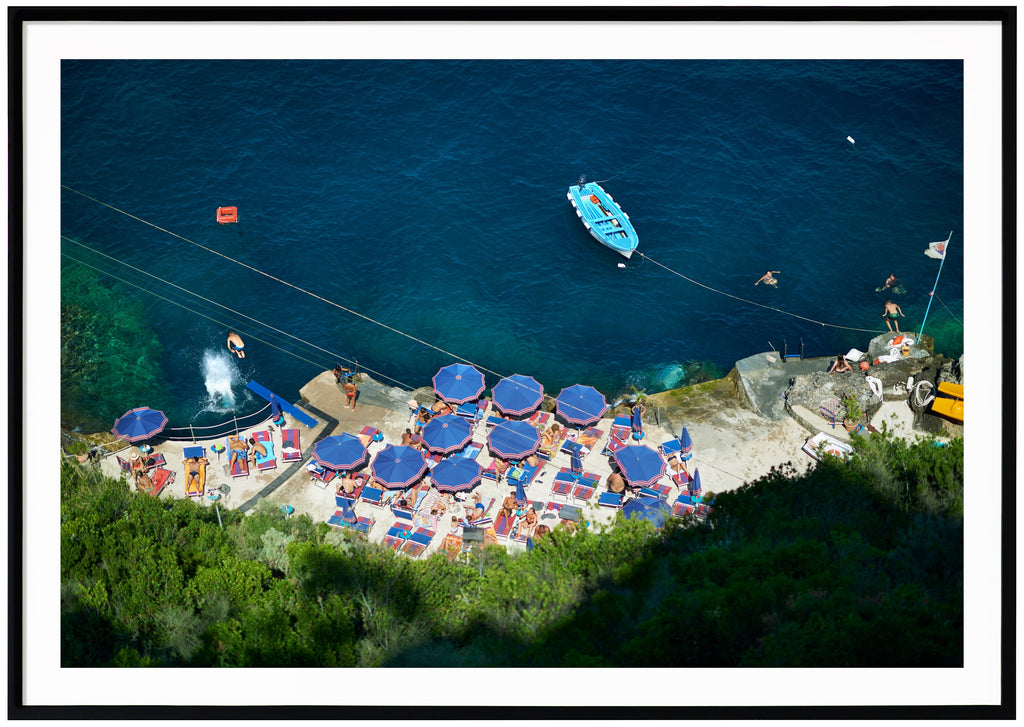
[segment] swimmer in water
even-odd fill
[[[773,277],[773,273],[779,274],[782,271],[774,271],[768,270],[755,284],[755,288],[759,283],[763,282],[767,285],[776,286],[778,281]]]
[[[235,353],[239,359],[245,358],[244,347],[244,343],[240,336],[233,331],[229,331],[227,339],[227,348],[234,353]]]

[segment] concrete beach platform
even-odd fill
[[[785,394],[793,377],[827,370],[831,359],[781,360],[774,351],[755,355],[739,362],[727,378],[689,388],[698,390],[686,399],[671,400],[668,393],[649,396],[641,444],[654,448],[678,437],[684,424],[693,439],[693,458],[687,463],[690,474],[699,469],[704,494],[732,490],[788,463],[801,472],[814,463],[801,449],[808,438],[821,430],[845,441],[850,438],[841,425],[833,428],[815,412],[787,410]],[[282,462],[282,430],[268,420],[239,433],[249,438],[255,431],[268,430],[277,459],[276,469],[260,472],[252,463],[247,477],[230,477],[227,452],[212,452],[211,445],[224,445],[224,437],[196,442],[164,441],[156,445],[175,479],[162,490],[161,498],[185,498],[184,447],[202,445],[208,459],[206,492],[221,491],[217,505],[249,513],[261,500],[309,517],[315,522],[326,522],[337,510],[334,482],[326,485],[312,478],[306,470],[312,446],[322,438],[344,432],[359,434],[367,425],[381,430],[384,440],[369,444],[369,460],[388,444],[399,444],[403,433],[413,427],[413,411],[408,403],[412,394],[360,376],[355,409],[347,407],[344,392],[332,373],[326,370],[300,389],[301,400],[284,409],[285,428],[299,430],[302,457],[297,462]],[[558,450],[525,488],[529,500],[543,504],[540,522],[553,527],[559,520],[547,507],[550,502],[581,506],[581,520],[593,526],[611,524],[618,511],[597,505],[611,470],[611,458],[603,454],[614,419],[609,414],[597,424],[602,436],[583,459],[583,470],[599,478],[595,494],[585,502],[552,494],[552,485],[560,469],[570,467],[570,454]],[[920,433],[914,426],[914,414],[904,400],[883,402],[871,422],[879,427],[883,419],[897,435],[910,439]],[[375,520],[366,537],[378,543],[397,519],[388,506],[402,491],[386,492],[384,505],[357,501],[355,513]],[[488,515],[495,516],[502,500],[516,488],[486,477],[475,489],[485,502],[495,498]],[[486,446],[487,418],[493,414],[489,403],[482,419],[473,426],[472,441],[482,447],[475,460],[485,468],[492,460]],[[463,504],[452,501],[424,555],[436,551],[450,530],[451,516],[463,517]],[[122,472],[113,455],[100,460],[103,473],[116,479]],[[668,502],[673,502],[679,491],[667,473],[658,483],[669,487]],[[316,421],[316,427],[308,427],[287,412],[295,406],[301,419]],[[138,449],[128,446],[117,453],[125,460]],[[209,508],[215,502],[205,495],[198,501]],[[509,539],[506,544],[513,549],[526,547]]]

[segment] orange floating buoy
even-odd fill
[[[221,224],[236,223],[238,222],[238,218],[237,207],[219,207],[217,210],[217,222]]]
[[[595,195],[590,195],[590,201],[595,204],[600,204],[600,202],[599,198]]]
[[[869,363],[865,361],[861,361],[863,362],[860,362],[859,366],[861,370],[866,371],[869,369]]]

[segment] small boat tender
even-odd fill
[[[607,247],[629,258],[637,247],[638,238],[628,216],[602,187],[594,182],[586,182],[582,176],[577,183],[569,188],[567,197],[575,209],[578,216],[592,236]]]

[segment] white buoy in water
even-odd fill
[[[852,144],[855,144],[855,140],[850,136],[849,135],[845,138]]]
[[[626,267],[625,264],[621,263],[618,263],[617,266],[619,268],[624,268]]]

